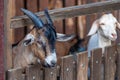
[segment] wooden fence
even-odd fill
[[[8,0],[8,2],[5,2],[8,4],[5,9],[7,11],[5,21],[5,29],[6,43],[5,48],[6,66],[5,70],[6,68],[7,73],[6,78],[7,76],[7,80],[58,80],[56,79],[65,80],[86,80],[88,79],[87,75],[88,71],[88,65],[89,65],[91,73],[90,80],[102,80],[103,77],[104,79],[105,80],[114,80],[115,77],[119,79],[117,80],[120,80],[120,46],[110,46],[106,48],[104,57],[102,56],[101,49],[97,49],[92,51],[92,56],[89,61],[88,58],[87,52],[84,52],[77,54],[76,59],[73,58],[75,57],[71,55],[62,57],[61,60],[61,64],[55,67],[50,69],[48,68],[41,68],[41,66],[39,65],[30,66],[25,69],[11,69],[12,67],[12,44],[14,43],[13,38],[14,37],[7,37],[10,36],[14,36],[13,34],[17,35],[17,37],[20,33],[21,39],[26,29],[26,28],[30,29],[27,27],[25,28],[23,30],[23,27],[31,25],[33,23],[27,18],[29,17],[23,16],[15,17],[12,19],[11,20],[11,16],[13,16],[14,11],[8,8],[12,7],[17,8],[12,5],[14,0]],[[95,13],[111,11],[120,9],[120,1],[118,0],[111,0],[113,1],[109,1],[94,3],[82,5],[69,7],[51,10],[49,11],[52,18],[54,20],[68,19],[71,20],[71,19],[68,18],[73,18],[72,20],[74,20],[74,17],[82,15],[86,15]],[[40,12],[36,14],[44,19],[44,15],[43,12]],[[20,40],[20,36],[18,40],[15,40],[15,42]],[[88,22],[87,26],[89,24],[89,20]],[[13,33],[11,32],[15,31],[15,33]],[[104,69],[103,72],[102,71],[101,73],[102,69]],[[67,3],[69,3],[69,0],[67,2]],[[65,25],[63,22],[61,23]],[[62,30],[65,31],[66,29]],[[32,6],[31,10],[33,8]],[[28,1],[30,0],[25,0]],[[17,10],[19,9],[14,9]],[[55,28],[58,29],[60,28]],[[67,30],[70,31],[72,30]],[[36,1],[38,0],[34,0]],[[74,0],[70,0],[72,1]],[[104,71],[104,75],[103,73]]]
[[[43,68],[39,65],[35,65],[27,67],[25,70],[21,68],[17,69],[12,69],[8,70],[7,75],[7,80],[88,80],[88,66],[89,64],[91,74],[90,79],[91,80],[115,80],[113,79],[117,78],[117,80],[120,80],[120,45],[116,45],[118,46],[109,46],[105,48],[105,53],[103,58],[102,53],[102,49],[96,49],[91,52],[91,57],[88,61],[88,56],[87,52],[83,52],[79,53],[76,54],[76,58],[72,55],[65,56],[61,58],[61,64],[56,66],[57,67],[49,68]]]

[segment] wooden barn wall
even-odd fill
[[[104,0],[13,0],[15,4],[13,5],[15,5],[14,12],[15,15],[13,16],[23,15],[23,14],[20,9],[21,8],[25,8],[33,12],[43,11],[46,8],[51,9],[55,9],[65,7],[71,6],[78,5],[86,4],[95,2],[106,1]],[[63,20],[57,20],[54,22],[55,28],[56,26],[56,31],[60,33],[71,34],[75,33],[76,34],[81,38],[84,38],[87,34],[94,20],[98,18],[102,15],[102,13],[98,13],[98,14],[85,15],[74,18],[70,18]],[[12,43],[15,43],[21,40],[30,29],[30,27],[24,27],[26,28],[21,28],[15,29],[11,32],[13,33],[12,39]],[[114,11],[113,13],[118,19],[119,21],[120,14],[119,16],[119,11]],[[119,41],[120,39],[119,37],[117,41]]]

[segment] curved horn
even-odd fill
[[[36,27],[41,28],[44,26],[44,25],[41,19],[37,17],[38,16],[32,13],[32,12],[22,8],[21,9],[32,21],[35,25]]]
[[[44,13],[47,19],[47,22],[52,25],[53,25],[52,18],[51,20],[50,16],[48,12],[48,9],[46,9],[45,8]]]

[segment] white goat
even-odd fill
[[[104,47],[107,46],[111,45],[111,41],[115,41],[117,39],[117,35],[116,28],[120,29],[120,25],[115,17],[110,13],[109,14],[105,14],[101,17],[95,21],[94,22],[88,34],[88,36],[91,36],[88,43],[88,57],[92,56],[90,55],[90,51],[96,48],[102,48],[102,53],[104,53]]]

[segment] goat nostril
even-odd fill
[[[115,37],[118,35],[112,33],[112,36]]]
[[[51,61],[51,64],[54,65],[56,64],[56,61],[52,60],[54,61]]]

